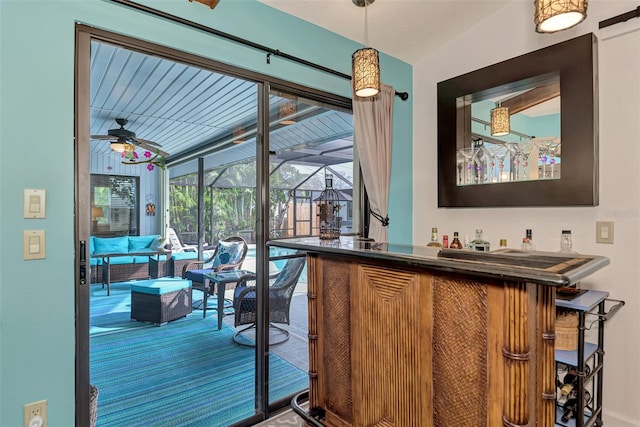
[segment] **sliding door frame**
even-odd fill
[[[76,427],[89,425],[90,376],[89,327],[90,320],[89,305],[88,253],[91,222],[90,217],[89,183],[90,75],[91,41],[96,40],[151,55],[221,73],[256,83],[258,87],[258,127],[256,161],[256,202],[257,206],[256,225],[257,254],[256,267],[258,273],[257,296],[259,302],[255,360],[255,414],[235,426],[249,426],[268,417],[269,413],[288,405],[291,399],[283,399],[269,404],[268,383],[269,354],[268,343],[268,299],[266,295],[268,283],[269,265],[266,244],[269,237],[269,89],[276,87],[289,93],[326,103],[341,108],[352,110],[351,99],[299,85],[156,44],[81,24],[76,25],[75,82],[75,220],[76,262],[75,291],[76,341],[76,376],[75,380],[76,404]],[[167,188],[162,194],[168,194]]]

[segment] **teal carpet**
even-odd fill
[[[225,426],[248,417],[254,413],[254,370],[255,356],[252,348],[238,346],[231,341],[235,329],[225,326],[218,332],[215,312],[203,320],[201,310],[160,327],[143,322],[130,321],[128,284],[123,284],[117,289],[112,288],[112,296],[102,298],[97,294],[91,301],[91,313],[96,315],[92,321],[90,354],[91,368],[91,381],[99,390],[97,427],[114,426],[201,426],[206,427]],[[279,399],[308,387],[307,374],[279,357],[270,354],[270,400]]]

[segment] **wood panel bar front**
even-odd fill
[[[398,245],[345,242],[329,245],[309,238],[270,242],[275,246],[307,251],[308,267],[309,347],[309,406],[314,414],[319,414],[323,425],[333,427],[449,427],[454,426],[553,427],[555,415],[555,287],[577,281],[609,263],[604,257],[542,253],[482,255],[459,253],[453,261],[441,253],[426,253],[425,248]]]
[[[540,286],[521,282],[482,280],[383,263],[370,264],[363,260],[346,260],[322,254],[310,254],[309,262],[310,405],[325,410],[324,424],[328,426],[498,426],[553,426],[553,412],[540,412],[536,421],[536,408],[544,408],[543,393],[536,395],[538,377],[548,380],[549,372],[538,372],[538,367],[553,366],[553,353],[543,352],[536,354],[535,333],[539,330],[536,307],[541,306],[541,313],[546,313],[545,300],[538,300]]]

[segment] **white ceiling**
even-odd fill
[[[375,0],[373,4],[367,6],[369,46],[411,64],[417,63],[451,39],[508,4],[512,0]],[[364,9],[353,4],[352,0],[258,0],[263,3],[360,43],[364,43]]]

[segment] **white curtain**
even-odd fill
[[[368,236],[378,242],[384,242],[388,240],[387,226],[389,222],[388,213],[388,205],[391,165],[392,132],[393,110],[395,91],[393,87],[381,83],[381,90],[376,96],[365,98],[353,98],[355,140],[362,171],[364,183],[369,199],[371,211],[369,234]]]

